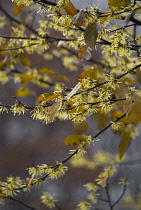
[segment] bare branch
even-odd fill
[[[12,197],[3,197],[4,199],[8,199],[20,204],[25,207],[32,210],[38,210],[24,203],[23,202],[16,199]]]
[[[118,204],[125,194],[127,188],[127,184],[125,184],[123,190],[122,194],[120,196],[117,200],[118,201],[114,201],[116,202],[112,205],[112,209]]]

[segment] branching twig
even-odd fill
[[[118,201],[114,201],[116,202],[112,205],[112,209],[116,206],[114,205],[118,205],[117,204],[123,197],[126,191],[127,187],[127,185],[125,183],[122,194],[120,196],[117,200]]]
[[[127,75],[130,73],[133,73],[134,71],[135,70],[141,66],[141,64],[138,64],[138,65],[134,67],[128,71],[116,77],[115,76],[115,81],[118,80]],[[108,83],[109,82],[107,79],[107,81],[100,83],[99,83],[92,87],[87,89],[87,91],[89,91],[97,88],[98,87],[99,87]],[[84,90],[82,91],[80,91],[74,94],[74,96],[82,93],[86,91]]]
[[[93,137],[93,138],[97,138],[99,135],[112,126],[113,123],[118,122],[118,121],[126,116],[126,114],[124,114],[119,117],[117,117],[117,119],[110,123],[99,132],[94,136]]]
[[[113,209],[111,201],[111,197],[109,191],[109,187],[108,178],[107,180],[105,189],[106,191],[107,197],[108,201],[107,199],[108,205],[109,203],[110,210],[114,210]]]
[[[6,17],[10,19],[12,21],[19,25],[23,25],[29,30],[35,34],[37,35],[39,34],[35,31],[37,30],[35,30],[28,25],[27,24],[23,24],[18,20],[14,18],[8,13],[6,12],[8,11],[4,10],[2,6],[1,5],[0,3],[0,10],[4,13]]]
[[[57,3],[46,0],[32,0],[35,2],[41,3],[40,2],[48,5],[55,6],[57,5]]]
[[[23,202],[16,199],[12,197],[2,197],[5,199],[13,200],[13,201],[18,203],[29,209],[33,210],[37,210],[36,209],[24,203]]]

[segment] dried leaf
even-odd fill
[[[4,60],[0,60],[0,68],[2,68],[6,65],[5,64]]]
[[[131,18],[131,17],[135,15],[135,11],[133,10],[130,14],[126,16],[125,21],[125,25],[126,23],[125,27],[129,22]]]
[[[109,17],[112,13],[113,12],[110,11],[103,13],[103,17],[99,17],[100,24],[105,24],[103,23],[107,21]]]
[[[108,4],[110,9],[113,10],[115,7],[115,9],[120,10],[120,9],[128,6],[131,2],[131,0],[108,0]]]
[[[77,14],[77,10],[74,6],[70,0],[66,0],[64,9],[66,10],[67,14],[73,16]]]
[[[4,51],[0,51],[0,55],[4,57],[6,56],[6,50]],[[8,48],[8,45],[4,44],[2,46],[1,44],[1,49],[5,49]]]
[[[89,47],[86,45],[84,45],[80,47],[78,53],[78,57],[81,58],[82,58],[84,54],[86,51],[86,49]]]
[[[101,187],[105,188],[107,184],[107,181],[109,177],[108,176],[104,177],[101,181],[101,185],[100,183]]]
[[[91,58],[91,54],[89,50],[87,48],[89,47],[86,45],[82,45],[84,46],[81,46],[78,52],[78,57],[82,59],[83,57],[85,60],[89,60]]]
[[[0,197],[5,197],[7,196],[3,193],[0,193]]]
[[[70,106],[71,107],[76,107],[74,108],[69,110],[69,113],[78,113],[76,114],[80,113],[83,113],[86,109],[86,107],[82,105],[81,105],[77,107],[74,105],[75,101],[75,97],[74,95],[73,99],[69,99],[68,102],[68,103]]]
[[[65,42],[65,41],[60,40],[57,45],[57,47],[61,47]]]
[[[13,14],[16,16],[18,16],[22,11],[25,6],[26,5],[20,4],[22,5],[16,5],[18,4],[14,3],[13,8]]]
[[[85,137],[78,135],[71,135],[73,136],[69,136],[64,140],[66,141],[64,141],[67,146],[73,146],[81,144],[81,142],[85,140]]]
[[[28,84],[32,79],[32,75],[27,73],[24,73],[20,75],[21,81],[21,83],[26,84]]]
[[[126,77],[125,80],[125,82],[129,84],[130,85],[131,83],[131,85],[136,83],[136,82],[133,78],[129,77]]]
[[[141,98],[140,96],[136,94],[132,94],[130,98],[126,100],[123,107],[124,111],[128,117],[130,121],[136,124],[140,123],[141,121]]]
[[[95,23],[89,23],[84,34],[85,43],[90,47],[90,48],[95,49],[96,42],[98,35],[97,23],[93,22]]]
[[[116,119],[117,118],[118,118],[124,114],[124,112],[119,110],[117,110],[113,112],[112,115],[112,120]],[[120,120],[120,122],[127,123],[129,123],[129,119],[128,116],[126,116]]]
[[[77,135],[81,135],[87,132],[88,128],[88,123],[85,121],[84,121],[80,123],[74,123],[75,132]]]
[[[48,114],[50,116],[50,120],[53,121],[54,118],[57,113],[60,109],[62,105],[62,101],[58,102],[57,102],[52,105],[49,109]]]
[[[73,22],[76,27],[80,27],[85,25],[85,24],[86,10],[82,9],[81,9],[78,14],[73,17]]]
[[[30,189],[32,185],[32,182],[35,176],[36,175],[32,175],[32,177],[31,178],[27,178],[26,181],[28,184],[27,183],[27,188],[29,188]]]
[[[51,79],[56,79],[65,81],[69,82],[71,80],[67,77],[62,75],[56,75],[51,77],[53,78]]]
[[[65,100],[68,100],[81,88],[82,84],[83,83],[78,82],[77,84],[72,90],[65,98]]]
[[[33,94],[33,92],[29,89],[27,87],[23,86],[24,87],[21,87],[17,90],[16,95],[17,96],[21,97],[25,97]]]
[[[122,136],[120,144],[118,149],[119,151],[119,157],[121,160],[127,150],[131,143],[131,136],[129,132],[127,131],[125,131]]]
[[[98,113],[94,113],[94,119],[96,123],[99,130],[103,129],[106,125],[108,121],[109,118],[107,113],[102,113],[104,114]]]
[[[25,66],[30,66],[30,60],[23,54],[22,53],[19,57],[20,60],[22,65]]]
[[[59,94],[45,93],[43,94],[41,94],[37,99],[37,101],[42,102],[48,102],[58,97],[59,96],[61,95]]]
[[[43,68],[39,70],[39,73],[44,74],[56,74],[56,73],[53,69],[49,68]]]
[[[141,71],[139,67],[137,70],[136,68],[136,76],[139,83],[141,86]]]
[[[115,96],[117,99],[120,98],[125,98],[125,96],[128,92],[128,86],[126,84],[120,83],[119,86],[119,88],[114,91]],[[123,106],[123,105],[125,101],[119,101],[118,104],[122,106]]]
[[[80,74],[80,79],[82,79],[86,77],[89,77],[96,80],[98,79],[98,71],[93,69],[89,69],[84,71]],[[97,69],[100,70],[100,68]]]
[[[90,60],[92,56],[89,49],[86,49],[86,51],[83,56],[84,59],[86,60]]]
[[[74,107],[76,108],[74,108],[69,110],[69,113],[76,113],[74,114],[78,113],[76,114],[83,113],[86,109],[86,107],[82,105],[78,107],[76,107],[74,106],[76,105],[72,105],[74,104],[74,100],[73,102],[70,98],[68,101],[68,105],[69,104],[72,106],[70,107]]]

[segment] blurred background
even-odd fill
[[[7,176],[20,176],[23,180],[30,176],[29,175],[26,169],[32,166],[43,164],[48,164],[55,165],[57,161],[61,161],[67,157],[70,149],[64,143],[65,138],[70,135],[75,135],[75,129],[71,121],[63,121],[57,120],[50,124],[46,125],[32,119],[29,113],[19,116],[14,116],[10,111],[7,115],[6,113],[0,115],[0,177],[3,182]],[[46,182],[39,188],[32,188],[30,192],[22,192],[16,196],[17,199],[39,210],[44,210],[48,208],[40,202],[40,197],[44,191],[50,192],[58,202],[59,207],[63,210],[71,210],[75,209],[77,203],[85,199],[87,193],[83,186],[85,184],[89,182],[93,182],[95,178],[102,170],[102,166],[94,170],[83,168],[73,168],[69,162],[65,163],[69,168],[64,177],[57,180],[53,180],[46,179]],[[121,192],[121,188],[116,185],[119,176],[124,177],[128,176],[130,184],[126,193],[127,196],[129,193],[138,194],[137,187],[140,187],[140,177],[141,167],[140,162],[141,158],[141,154],[140,150],[141,146],[140,136],[138,136],[132,143],[127,153],[127,162],[130,164],[122,164],[118,166],[118,172],[112,184],[111,195],[113,200],[119,196]],[[82,70],[80,66],[77,72],[71,72],[66,69],[58,58],[50,61],[45,60],[40,56],[36,54],[29,55],[31,64],[37,68],[41,68],[48,67],[54,69],[57,73],[68,76],[70,78],[70,82],[66,83],[67,87],[72,88],[75,86],[78,81],[79,75]],[[96,142],[94,146],[89,149],[87,155],[90,158],[99,151],[109,152],[114,155],[118,153],[118,147],[120,139],[118,135],[112,133],[109,129],[100,136],[100,141]],[[14,104],[14,99],[10,97],[15,95],[17,89],[20,85],[11,81],[4,85],[0,85],[0,102],[3,104]],[[108,11],[108,6],[107,1],[99,0],[72,0],[72,1],[77,9],[87,8],[91,5],[98,5],[104,11]],[[35,94],[32,96],[21,99],[21,102],[27,105],[32,106],[36,104],[36,98],[41,94],[46,92],[46,90],[33,85],[32,88]],[[5,204],[0,206],[1,210],[23,210],[27,208],[11,200],[5,200]],[[89,128],[86,134],[94,136],[99,130],[96,124],[93,116],[88,118]],[[13,3],[9,0],[1,0],[1,4],[5,11],[13,17]],[[0,31],[1,35],[8,35],[11,30],[11,24]],[[94,59],[101,59],[101,52],[95,50],[93,54]],[[108,210],[107,204],[103,203],[98,207]],[[121,204],[119,204],[115,209],[122,209]],[[43,18],[38,14],[35,19]],[[0,16],[5,14],[0,10]],[[139,124],[139,131],[141,126]],[[34,26],[36,29],[36,24]]]

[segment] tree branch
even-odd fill
[[[36,210],[36,209],[24,203],[23,202],[16,199],[12,197],[2,197],[5,199],[13,200],[13,201],[18,203],[27,208],[32,210]]]
[[[108,179],[107,180],[106,187],[105,188],[107,196],[108,201],[107,199],[107,201],[109,205],[110,209],[110,210],[114,210],[113,209],[111,202],[111,197],[109,192],[109,188]]]
[[[112,209],[116,206],[123,197],[126,191],[127,187],[127,185],[125,183],[122,194],[120,196],[117,200],[112,206]]]

